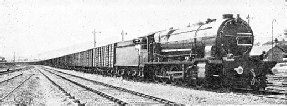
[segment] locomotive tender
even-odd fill
[[[222,86],[238,88],[249,88],[257,90],[266,87],[266,75],[269,70],[264,65],[265,63],[261,60],[249,56],[254,40],[253,32],[250,26],[242,19],[238,15],[234,18],[232,14],[224,14],[222,19],[209,19],[205,22],[201,22],[191,27],[188,27],[184,29],[172,29],[155,32],[149,34],[132,40],[115,43],[64,56],[39,62],[39,64],[56,66],[57,67],[78,69],[82,67],[86,71],[97,73],[122,76],[125,77],[140,77],[149,80],[165,82],[172,82],[190,84],[195,85],[199,87],[204,86]]]

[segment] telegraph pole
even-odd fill
[[[273,19],[272,22],[272,43],[271,41],[272,45],[272,53],[271,58],[273,61],[273,54],[274,56],[273,51],[273,22],[275,21],[276,23],[276,19]]]
[[[92,32],[94,35],[94,48],[96,48],[96,33],[102,33],[100,32],[96,32],[94,28],[94,31]]]
[[[122,37],[122,41],[124,41],[124,35],[126,35],[128,34],[124,32],[124,31],[123,29],[121,33]]]
[[[245,18],[248,20],[248,24],[250,27],[250,20],[254,18],[249,16],[251,15],[247,14],[249,15]]]
[[[248,25],[251,24],[249,23],[250,21],[249,13],[247,17],[248,21]]]
[[[15,51],[14,54],[13,59],[14,57],[13,61],[15,65]]]

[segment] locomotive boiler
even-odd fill
[[[246,88],[259,89],[265,87],[266,76],[266,70],[263,69],[263,61],[249,57],[249,53],[252,49],[254,38],[253,32],[249,24],[238,15],[234,18],[232,14],[225,14],[222,19],[208,19],[204,22],[200,22],[190,27],[183,29],[171,29],[166,31],[162,31],[150,34],[146,37],[148,48],[148,61],[143,63],[144,65],[144,74],[145,78],[151,79],[168,83],[171,82],[193,84],[199,87],[204,86],[217,86],[219,85],[237,88]]]

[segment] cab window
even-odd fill
[[[140,48],[144,49],[147,49],[147,41],[146,37],[145,37],[141,39],[141,43],[142,47]]]

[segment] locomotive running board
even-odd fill
[[[181,61],[167,62],[144,62],[145,65],[151,65],[166,64],[168,65],[173,64],[193,64],[195,62],[205,62],[217,64],[221,64],[222,62],[222,60],[216,60],[202,59],[195,59],[191,61]]]
[[[162,52],[170,52],[183,51],[191,51],[191,49],[163,49]]]
[[[183,71],[168,71],[165,73],[170,74],[183,74],[185,72]]]
[[[184,76],[184,71],[168,71],[165,73],[169,75],[164,76],[160,75],[156,75],[157,77],[162,78],[170,78],[170,76],[174,79],[183,78]]]
[[[237,35],[252,35],[252,33],[237,33]]]

